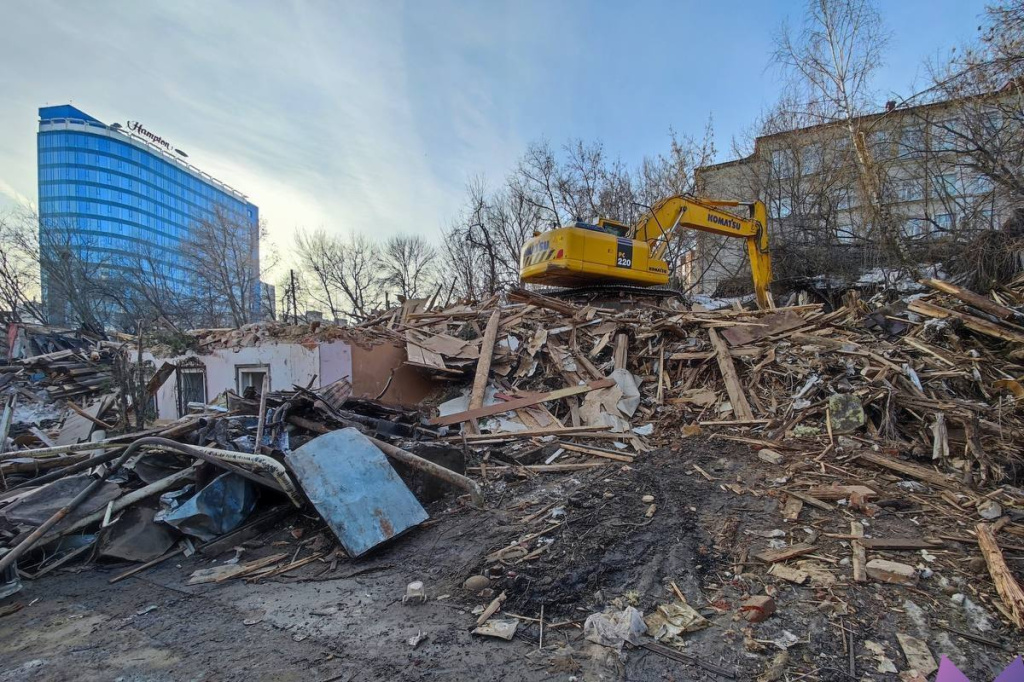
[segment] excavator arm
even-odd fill
[[[693,229],[718,235],[745,239],[758,306],[762,308],[772,307],[769,291],[772,275],[768,241],[766,208],[763,202],[757,201],[750,203],[701,199],[676,195],[662,200],[655,204],[631,230],[629,235],[631,239],[643,241],[649,245],[652,258],[662,259],[674,231],[679,228]],[[721,208],[742,206],[748,207],[749,217],[742,218]]]

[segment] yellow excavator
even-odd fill
[[[673,232],[678,228],[692,229],[746,240],[757,301],[760,308],[772,307],[768,288],[772,278],[768,241],[766,207],[760,200],[750,203],[703,199],[677,195],[659,201],[633,227],[601,217],[596,225],[580,222],[535,234],[524,244],[521,254],[520,282],[563,287],[602,285],[665,286],[669,281],[668,265],[663,258]],[[740,217],[722,208],[747,207],[749,217]]]

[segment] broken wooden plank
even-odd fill
[[[944,308],[921,299],[917,299],[910,302],[908,309],[916,313],[930,317],[941,319],[956,319],[960,321],[970,330],[1005,341],[1015,343],[1024,343],[1024,334],[969,314]]]
[[[552,473],[576,471],[584,470],[596,467],[607,466],[610,462],[601,461],[599,462],[592,462],[568,464],[533,465],[505,466],[488,466],[486,471],[498,471],[517,470],[524,469],[528,471]],[[467,471],[478,473],[481,471],[481,467],[467,467]]]
[[[719,336],[715,329],[708,329],[709,337],[716,352],[716,358],[721,372],[725,381],[726,389],[730,399],[735,417],[741,420],[754,420],[754,415],[750,407],[738,376],[727,346]]]
[[[607,426],[584,426],[559,427],[555,426],[544,428],[522,430],[518,431],[481,434],[467,434],[465,437],[467,441],[472,443],[481,441],[496,442],[553,435],[565,438],[574,438],[598,435],[602,436],[625,437],[627,434],[615,434],[605,433],[611,428]],[[461,442],[463,436],[449,436],[442,440],[453,440]]]
[[[288,553],[280,553],[241,564],[229,565],[223,565],[205,569],[200,569],[193,572],[186,584],[193,585],[214,582],[222,582],[228,579],[241,576],[252,571],[280,562],[288,557]]]
[[[636,459],[632,456],[626,455],[600,448],[574,444],[563,441],[559,441],[558,446],[566,450],[624,462],[631,463]]]
[[[926,482],[936,486],[955,490],[960,488],[958,483],[953,477],[942,474],[926,467],[897,460],[871,452],[862,451],[857,453],[855,458]]]
[[[785,489],[786,494],[799,499],[803,502],[825,511],[832,511],[836,508],[834,506],[812,496],[802,492]]]
[[[909,550],[932,549],[941,547],[944,543],[940,540],[921,538],[891,537],[889,538],[863,538],[859,541],[866,549],[882,550]]]
[[[1012,320],[1017,315],[1014,311],[970,290],[942,280],[927,278],[919,280],[921,284],[938,291],[952,295],[963,302],[998,318],[1005,320]]]
[[[161,366],[154,374],[147,383],[145,395],[148,397],[152,397],[174,372],[178,368],[175,364],[165,361]]]
[[[803,506],[804,502],[797,497],[791,495],[787,495],[785,504],[782,511],[783,518],[788,521],[797,521]]]
[[[110,431],[114,431],[114,426],[98,418],[97,414],[94,414],[87,410],[81,408],[69,400],[66,404],[67,407],[77,414],[82,417],[103,429]],[[93,404],[88,408],[98,414],[100,406]]]
[[[1024,591],[1014,577],[1003,556],[1002,552],[996,539],[992,524],[981,522],[976,525],[979,546],[998,593],[1009,615],[1016,626],[1020,629],[1024,629]]]
[[[866,486],[860,485],[834,485],[830,486],[815,486],[806,490],[807,494],[820,500],[829,501],[835,501],[849,498],[851,495],[858,494],[862,496],[866,499],[870,498],[877,497],[877,493],[872,489]]]
[[[851,540],[852,560],[853,577],[856,582],[867,582],[867,575],[865,566],[866,562],[866,555],[865,546],[863,542],[864,529],[862,523],[853,521],[851,524],[851,535],[855,538]]]
[[[496,309],[491,315],[487,324],[481,346],[468,406],[470,410],[482,408],[490,370],[494,347],[501,315],[500,311]],[[469,431],[474,433],[478,431],[474,420],[470,420]]]
[[[629,345],[629,335],[624,333],[620,333],[615,335],[615,344],[613,356],[614,369],[627,369]]]
[[[545,402],[616,385],[613,379],[603,379],[583,385],[568,387],[548,392],[511,400],[496,404],[449,415],[432,418],[428,423],[434,426],[455,424],[470,420],[511,411]]]
[[[756,325],[731,327],[722,331],[721,335],[733,346],[747,345],[772,335],[793,329],[805,324],[806,320],[797,312],[790,310],[762,316]]]
[[[767,563],[774,563],[787,560],[813,552],[815,549],[814,545],[806,543],[798,543],[788,547],[776,550],[765,550],[753,556],[758,559]]]

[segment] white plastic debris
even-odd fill
[[[626,641],[637,646],[647,629],[641,612],[631,606],[619,612],[594,613],[588,616],[584,624],[584,636],[588,641],[620,650]]]
[[[424,584],[422,581],[413,581],[407,585],[406,592],[402,600],[403,604],[407,603],[413,600],[418,600],[422,603],[426,602],[427,598],[425,591]]]

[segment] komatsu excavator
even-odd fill
[[[659,201],[633,227],[601,217],[596,225],[581,222],[536,234],[524,244],[521,254],[520,278],[521,282],[572,288],[597,285],[665,286],[669,281],[669,269],[663,258],[673,232],[678,228],[694,229],[714,234],[745,239],[758,305],[762,308],[772,307],[769,288],[772,276],[766,225],[766,209],[763,201],[748,203],[703,199],[677,195]],[[722,208],[747,207],[749,217],[740,217]]]

